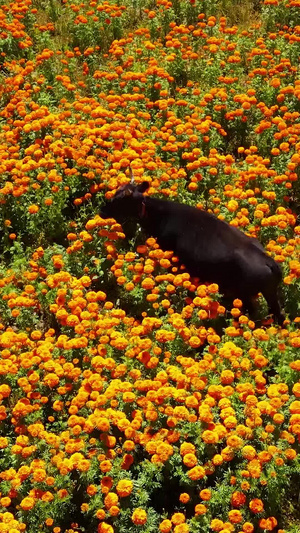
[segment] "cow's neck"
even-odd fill
[[[143,229],[151,235],[151,236],[156,237],[159,235],[161,227],[164,225],[164,221],[166,214],[167,209],[165,204],[168,204],[168,202],[161,200],[153,198],[148,197],[144,197],[141,206],[139,217],[139,222]]]

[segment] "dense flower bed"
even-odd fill
[[[233,24],[220,13],[220,3],[195,0],[99,2],[18,0],[0,6],[0,294],[0,532],[175,533],[279,533],[296,531],[281,510],[286,498],[298,498],[300,414],[300,353],[299,164],[300,160],[299,1],[266,0],[250,14],[247,28]],[[128,227],[129,238],[115,221],[101,219],[101,204],[130,179],[130,166],[137,182],[150,181],[148,194],[179,201],[205,209],[260,240],[283,269],[282,297],[287,318],[282,329],[271,322],[263,299],[259,300],[259,323],[242,314],[242,302],[235,299],[233,309],[225,309],[216,284],[203,284],[179,268],[172,251],[162,251],[154,239]]]

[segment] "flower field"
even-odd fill
[[[266,0],[242,3],[211,0],[19,0],[2,3],[0,7],[0,505],[0,533],[266,533],[296,533],[300,529],[299,493],[300,457],[300,119],[300,0]],[[258,298],[257,322],[244,315],[240,299],[226,310],[216,285],[193,279],[179,265],[172,251],[161,250],[155,240],[130,225],[123,229],[114,219],[101,219],[101,205],[130,180],[130,167],[137,183],[151,182],[147,194],[196,206],[212,213],[259,240],[282,267],[281,299],[287,316],[283,328],[273,323],[262,296]]]

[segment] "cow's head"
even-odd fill
[[[105,203],[101,210],[101,217],[105,219],[108,218],[114,218],[117,222],[121,224],[128,219],[131,218],[137,219],[141,215],[144,197],[143,194],[149,187],[149,182],[143,181],[141,184],[137,185],[130,183],[118,189],[113,199]]]

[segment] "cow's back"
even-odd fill
[[[208,282],[216,282],[225,292],[237,286],[240,293],[248,283],[250,290],[259,290],[263,282],[263,278],[271,274],[272,265],[276,270],[276,263],[265,252],[262,246],[258,241],[247,236],[239,230],[211,214],[196,208],[182,204],[157,199],[147,198],[146,208],[149,212],[147,224],[149,233],[156,237],[159,244],[163,249],[173,250],[190,274]]]

